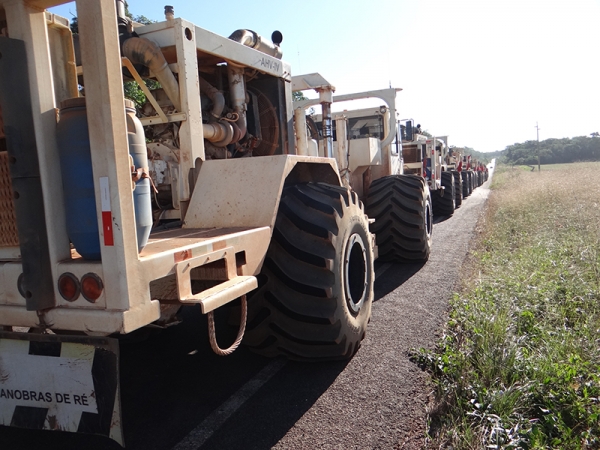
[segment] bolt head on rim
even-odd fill
[[[368,274],[367,251],[363,239],[357,232],[350,236],[345,250],[344,261],[344,288],[347,305],[351,314],[357,316],[366,300],[368,293],[367,285],[368,283]]]

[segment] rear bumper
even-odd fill
[[[126,311],[88,310],[81,309],[55,308],[46,312],[45,317],[46,323],[51,329],[81,331],[88,333],[97,333],[106,335],[114,333],[128,333],[157,320],[160,316],[160,305],[158,300],[153,300],[147,303]],[[24,306],[12,306],[2,305],[0,309],[0,325],[23,327],[39,327],[39,317],[35,311],[27,311]]]

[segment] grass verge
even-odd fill
[[[565,165],[558,170],[530,172],[499,167],[494,176],[493,189],[486,212],[479,225],[481,232],[474,247],[469,272],[465,276],[462,291],[453,297],[449,322],[442,340],[434,351],[421,350],[414,353],[414,359],[431,372],[437,388],[436,403],[430,412],[430,448],[477,449],[487,448],[518,449],[567,449],[600,448],[600,175],[600,163]]]

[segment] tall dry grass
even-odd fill
[[[487,211],[478,226],[481,231],[473,250],[471,270],[461,293],[455,295],[447,331],[435,352],[420,351],[415,358],[431,371],[438,388],[435,408],[431,412],[431,448],[477,449],[481,448],[566,449],[600,448],[600,163],[566,165],[536,172],[505,168],[496,171]]]

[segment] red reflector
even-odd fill
[[[77,300],[80,294],[80,287],[79,282],[76,276],[71,273],[66,272],[61,275],[58,280],[58,288],[59,292],[64,299],[71,302]]]
[[[88,273],[83,276],[81,280],[81,287],[82,293],[85,299],[91,303],[95,303],[101,295],[103,290],[103,285],[102,281],[99,276],[93,273]]]

